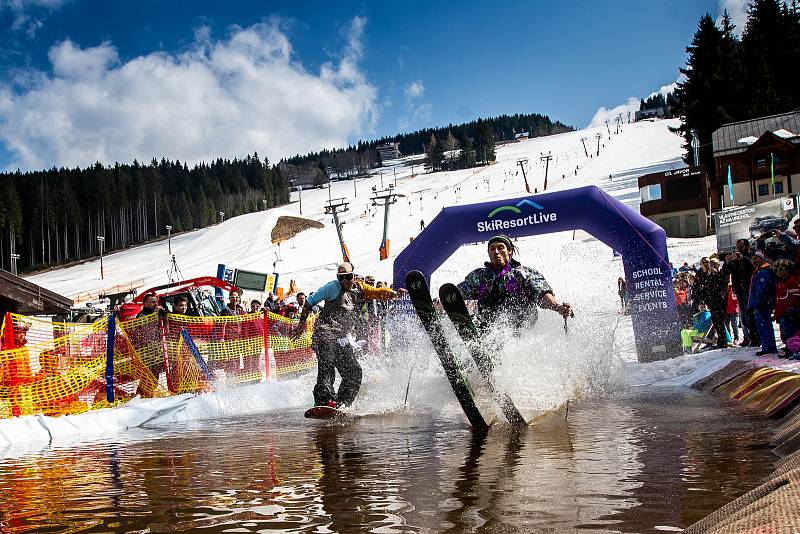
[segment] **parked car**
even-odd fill
[[[770,215],[757,217],[751,225],[749,230],[752,238],[756,238],[765,232],[777,229],[781,231],[786,231],[789,227],[789,219],[782,216]]]

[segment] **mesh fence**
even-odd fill
[[[310,345],[315,316],[309,318],[305,331],[295,340],[289,335],[298,322],[271,312],[226,317],[196,317],[152,314],[123,322],[103,318],[91,324],[62,323],[7,313],[3,320],[0,356],[0,418],[41,413],[48,415],[73,414],[100,407],[108,407],[109,389],[113,389],[114,405],[123,402],[138,394],[144,397],[160,397],[181,393],[210,391],[218,387],[262,381],[268,378],[272,370],[271,357],[274,361],[274,373],[280,379],[316,366],[316,357]],[[109,325],[113,321],[113,380],[107,384],[106,370]]]

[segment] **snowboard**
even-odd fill
[[[509,423],[515,426],[526,426],[528,423],[520,413],[511,399],[507,394],[496,387],[493,376],[493,364],[492,357],[489,351],[479,343],[479,332],[459,290],[454,284],[446,283],[440,287],[439,296],[445,311],[461,337],[467,345],[468,350],[494,398]]]
[[[467,381],[462,373],[457,360],[441,331],[441,326],[434,307],[427,282],[423,274],[418,271],[411,271],[406,274],[405,285],[412,303],[425,329],[429,336],[449,382],[458,401],[471,425],[475,428],[486,429],[489,425],[478,409]]]
[[[315,406],[305,411],[304,417],[312,419],[346,421],[354,420],[358,418],[356,415],[341,411],[335,408],[328,406]]]

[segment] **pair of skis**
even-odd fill
[[[434,307],[427,282],[423,274],[418,271],[411,271],[406,275],[405,282],[407,291],[420,319],[430,338],[454,392],[471,425],[476,428],[487,428],[489,425],[478,410],[467,380],[442,331],[442,327]],[[515,426],[524,426],[528,423],[522,416],[508,395],[497,388],[494,382],[491,356],[479,344],[479,332],[472,319],[462,295],[456,286],[448,283],[440,287],[440,301],[460,336],[465,341],[483,380],[509,423]]]

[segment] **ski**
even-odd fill
[[[506,393],[499,390],[494,383],[493,374],[493,363],[491,357],[479,342],[479,332],[469,312],[463,297],[455,284],[447,283],[440,287],[439,296],[445,311],[461,337],[467,345],[468,349],[488,387],[509,423],[515,426],[526,426],[528,423],[520,413],[511,399]]]
[[[485,429],[489,426],[477,407],[475,401],[453,353],[441,331],[441,326],[434,307],[427,282],[423,274],[418,271],[411,271],[406,274],[405,285],[412,303],[422,323],[430,338],[458,401],[472,426],[476,428]]]

